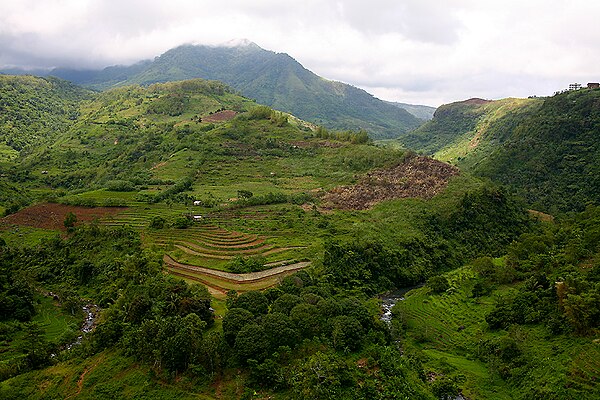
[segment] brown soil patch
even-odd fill
[[[528,210],[531,216],[540,220],[541,221],[546,222],[550,222],[554,221],[554,216],[535,210],[532,209]]]
[[[458,168],[427,157],[417,156],[411,156],[402,163],[392,168],[376,170],[367,174],[357,185],[334,188],[323,197],[323,209],[332,209],[362,210],[371,208],[376,204],[386,200],[405,198],[419,198],[428,199],[433,197],[447,186],[450,177],[459,174]]]
[[[491,100],[487,100],[479,98],[473,98],[459,102],[458,103],[470,105],[481,105],[486,104],[491,102]]]
[[[165,161],[161,162],[160,162],[151,167],[150,169],[153,170],[160,168],[166,165],[168,163]]]
[[[230,110],[223,110],[225,111],[220,111],[210,115],[204,116],[202,118],[202,122],[207,122],[214,123],[228,121],[234,118],[237,114],[237,112]]]
[[[123,211],[127,207],[84,207],[50,203],[42,203],[23,209],[16,213],[12,214],[0,219],[0,229],[5,229],[11,225],[16,225],[55,230],[66,230],[63,223],[67,214],[71,212],[76,215],[78,223],[83,222],[88,222]]]

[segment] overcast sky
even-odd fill
[[[551,94],[573,82],[600,81],[600,0],[359,0],[337,1],[298,0],[291,2],[274,0],[0,0],[0,67],[103,67],[115,64],[127,64],[154,57],[171,48],[184,43],[217,44],[236,38],[246,38],[269,50],[288,53],[310,70],[328,79],[341,81],[363,88],[382,99],[434,106],[471,97],[496,98]]]

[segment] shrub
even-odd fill
[[[184,229],[188,227],[192,224],[192,221],[188,218],[184,216],[179,216],[173,221],[172,226],[179,229]]]
[[[428,287],[435,293],[440,293],[444,292],[450,288],[449,282],[448,281],[446,277],[440,275],[430,278],[426,283],[427,287]]]
[[[163,217],[157,216],[153,216],[148,227],[155,229],[160,229],[164,228],[166,221]]]
[[[129,192],[134,191],[136,190],[135,185],[131,182],[127,180],[111,180],[106,183],[106,189],[110,191],[123,192]]]

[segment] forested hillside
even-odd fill
[[[54,78],[39,78],[31,76],[12,76],[0,75],[0,162],[15,157],[29,145],[39,145],[47,138],[55,139],[59,133],[66,131],[79,114],[78,103],[90,95],[89,91],[62,80]]]
[[[344,83],[326,80],[306,69],[289,55],[265,50],[252,43],[229,47],[195,46],[189,45],[177,47],[168,51],[150,62],[139,63],[129,67],[110,67],[100,71],[84,71],[56,70],[51,73],[55,75],[82,85],[98,89],[105,89],[119,85],[137,84],[146,85],[154,83],[199,78],[218,80],[227,83],[244,95],[278,110],[291,113],[300,118],[330,128],[341,130],[365,129],[375,138],[391,138],[399,136],[420,125],[422,121],[405,110],[380,100],[363,90]]]
[[[564,93],[541,99],[507,99],[495,101],[487,101],[475,99],[443,106],[437,110],[434,119],[418,129],[401,142],[407,146],[452,162],[469,172],[492,179],[514,189],[537,209],[549,211],[583,210],[587,204],[597,204],[600,200],[598,173],[600,154],[598,136],[600,116],[600,91],[583,89]]]
[[[413,291],[393,308],[393,323],[404,339],[403,344],[406,351],[421,354],[425,366],[442,374],[448,388],[461,387],[467,398],[506,399],[596,399],[600,394],[597,381],[600,368],[600,349],[598,345],[598,333],[600,317],[600,264],[599,207],[591,207],[585,212],[542,224],[511,243],[503,257],[481,257],[450,273],[430,279],[425,286]]]

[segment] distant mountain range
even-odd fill
[[[388,103],[400,108],[404,109],[416,117],[423,120],[431,120],[437,108],[433,107],[424,105],[416,105],[404,103],[394,102],[388,102]]]
[[[334,129],[347,130],[365,129],[374,138],[393,138],[401,136],[421,125],[431,112],[430,108],[403,104],[393,104],[380,100],[363,90],[344,83],[327,80],[308,70],[287,54],[268,51],[251,42],[243,42],[238,45],[219,47],[196,45],[184,45],[170,50],[151,61],[144,61],[128,66],[113,66],[98,70],[80,70],[60,68],[52,70],[49,74],[97,90],[132,84],[148,85],[148,84],[199,78],[221,81],[231,86],[245,96],[279,110],[291,113],[302,119]],[[10,73],[18,72],[13,69]]]

